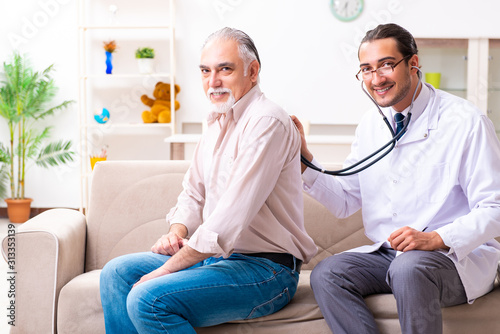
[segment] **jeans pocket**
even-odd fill
[[[250,313],[246,319],[252,319],[272,314],[280,310],[289,303],[291,299],[290,294],[288,288],[285,288],[283,291],[268,301],[262,304],[255,307]]]

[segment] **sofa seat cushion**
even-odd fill
[[[104,318],[101,303],[99,288],[99,281],[101,270],[94,270],[77,276],[65,285],[61,290],[59,297],[58,307],[57,326],[59,333],[105,333]]]

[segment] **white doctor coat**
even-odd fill
[[[304,190],[323,204],[338,217],[347,217],[362,207],[365,234],[376,244],[357,248],[350,251],[369,252],[376,250],[385,243],[392,232],[403,226],[409,226],[418,230],[437,231],[450,250],[443,251],[456,265],[470,303],[492,289],[500,257],[500,245],[494,238],[500,236],[500,146],[492,122],[477,108],[469,102],[425,84],[413,106],[411,121],[406,132],[392,152],[374,165],[359,174],[343,177],[334,177],[316,172],[308,168],[303,174]],[[344,165],[348,166],[373,152],[391,139],[391,135],[377,110],[365,114],[357,129],[352,150]],[[393,109],[384,107],[383,111],[388,119],[392,119]]]

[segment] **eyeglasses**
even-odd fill
[[[357,80],[361,81],[362,80],[368,80],[372,78],[373,74],[373,72],[375,72],[380,76],[384,76],[388,75],[393,72],[395,67],[400,63],[407,58],[411,56],[412,55],[407,55],[409,56],[404,57],[399,61],[394,64],[386,63],[385,63],[380,67],[374,70],[370,70],[369,67],[364,68],[360,69],[360,70],[356,75]]]

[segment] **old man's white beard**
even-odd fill
[[[207,92],[207,96],[210,102],[211,108],[210,112],[213,112],[220,113],[224,114],[232,108],[235,103],[236,102],[231,90],[227,88],[211,88],[213,87],[209,88]],[[227,101],[221,104],[216,104],[211,102],[210,95],[213,93],[229,93],[230,95],[227,100]]]

